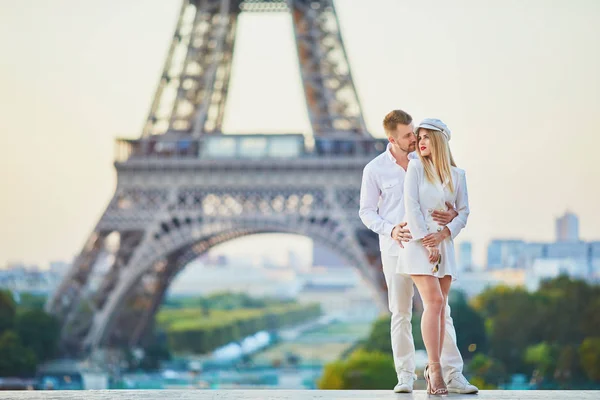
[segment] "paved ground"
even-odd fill
[[[362,400],[385,400],[389,399],[396,400],[409,399],[416,400],[434,399],[438,396],[429,396],[423,391],[417,391],[411,394],[395,394],[390,391],[324,391],[264,390],[157,390],[104,390],[100,391],[12,391],[0,392],[0,399],[37,399],[50,400],[61,399],[70,400],[75,399],[98,400],[119,399],[146,400],[258,400]],[[491,400],[576,400],[600,399],[600,391],[482,391],[477,395],[460,395],[452,394],[446,397],[450,399]]]

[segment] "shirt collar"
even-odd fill
[[[396,164],[396,160],[391,152],[391,143],[388,142],[386,148],[386,154],[389,159],[395,164]]]
[[[386,148],[386,154],[389,159],[395,164],[396,164],[396,160],[391,152],[391,143],[388,142]],[[418,157],[416,151],[408,154],[408,157],[409,161],[413,159],[417,159]]]

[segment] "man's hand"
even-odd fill
[[[454,209],[453,205],[446,201],[446,206],[448,207],[448,211],[444,211],[434,210],[431,215],[434,221],[443,226],[444,226],[451,222],[458,214],[456,210]]]
[[[436,247],[446,238],[450,236],[450,232],[448,228],[444,227],[442,231],[426,235],[423,239],[423,245],[426,247]]]
[[[408,242],[412,237],[408,228],[406,228],[407,223],[405,222],[399,224],[394,227],[391,233],[391,237],[395,240],[397,241],[401,248],[404,248],[402,242]]]

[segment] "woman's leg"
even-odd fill
[[[440,279],[429,275],[412,275],[412,278],[416,285],[423,301],[424,310],[422,315],[421,324],[422,336],[428,355],[429,363],[439,363],[440,359],[443,336],[441,336],[441,317],[444,311],[443,295],[440,284]]]
[[[440,288],[442,293],[443,298],[443,302],[441,316],[440,335],[439,350],[438,355],[441,359],[441,355],[445,334],[446,314],[445,310],[448,300],[448,296],[450,288],[452,281],[452,277],[447,275],[439,279]]]

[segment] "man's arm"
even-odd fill
[[[368,166],[364,168],[360,193],[360,203],[359,216],[364,225],[369,229],[381,235],[390,236],[395,225],[381,217],[378,212],[378,206],[380,194],[380,190],[373,174]]]

